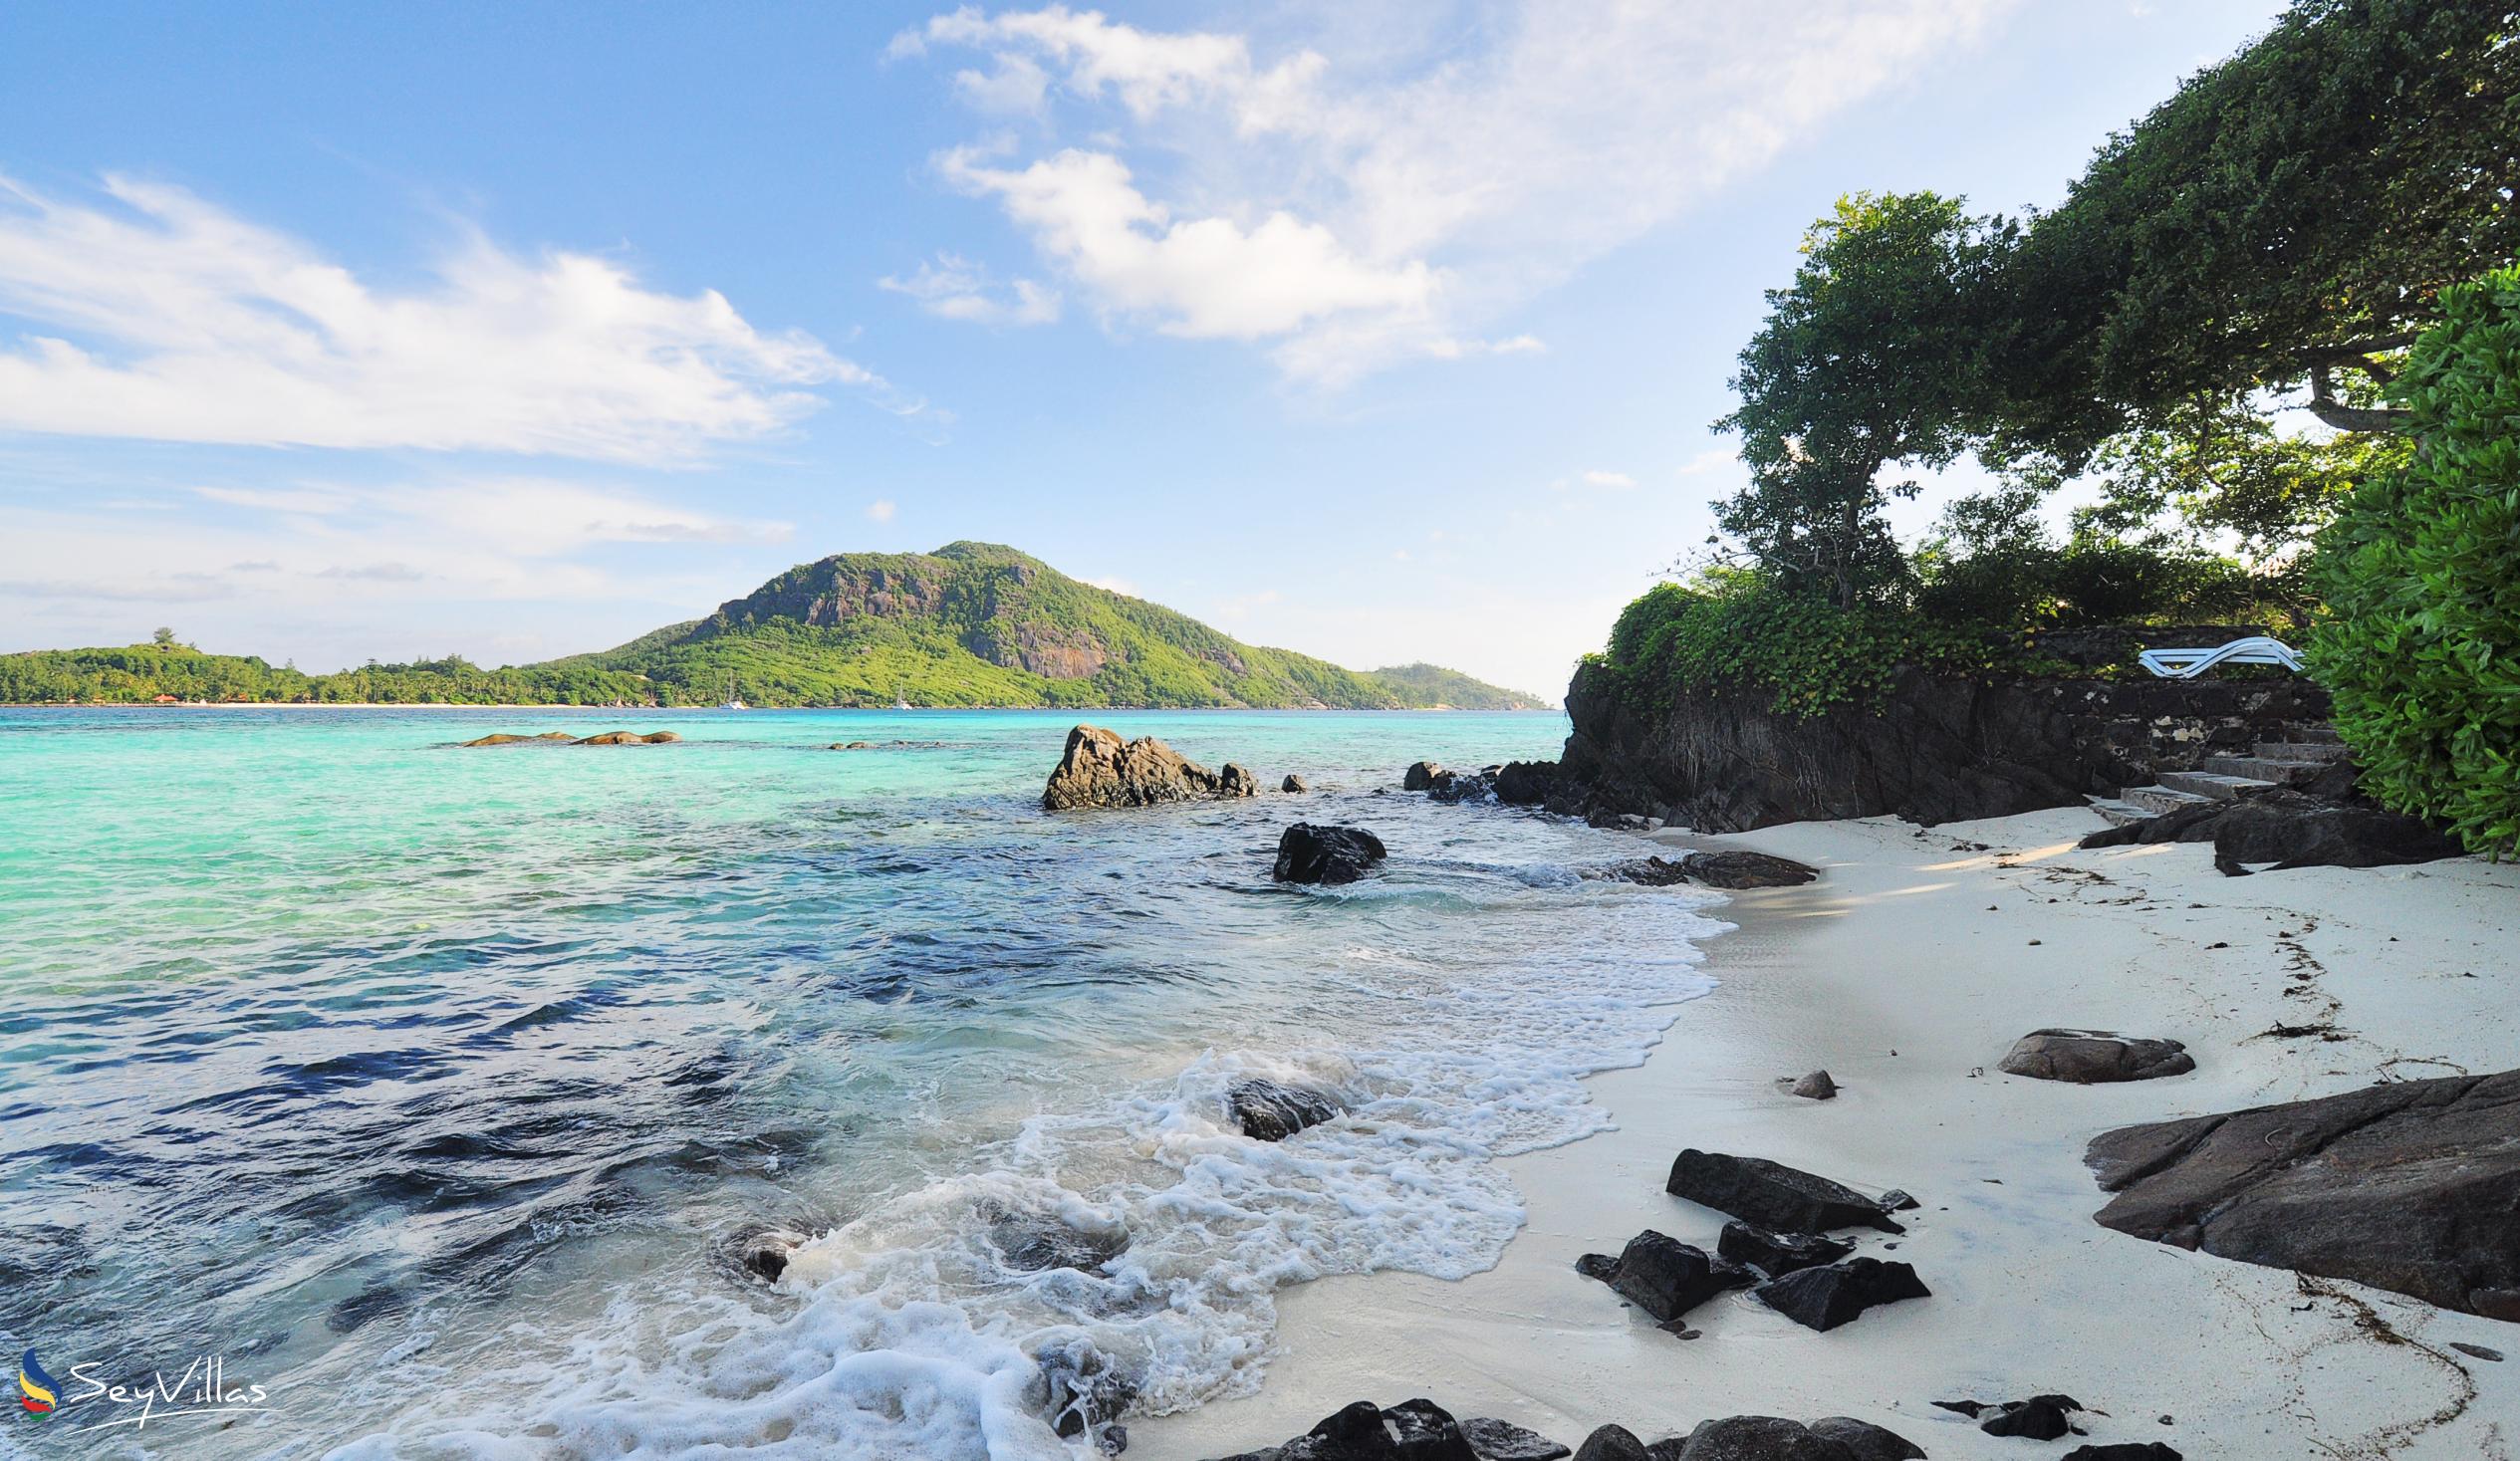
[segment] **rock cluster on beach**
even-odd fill
[[[1080,723],[1070,732],[1062,759],[1049,778],[1042,804],[1048,811],[1148,806],[1182,801],[1242,798],[1256,795],[1260,784],[1247,768],[1230,762],[1214,773],[1186,760],[1160,740],[1150,736],[1131,742],[1103,727]]]
[[[1742,1415],[1702,1421],[1687,1434],[1647,1443],[1617,1424],[1599,1426],[1574,1450],[1527,1429],[1498,1419],[1457,1419],[1430,1400],[1420,1398],[1384,1408],[1362,1399],[1325,1418],[1304,1435],[1264,1450],[1241,1453],[1222,1461],[1559,1461],[1572,1455],[1576,1461],[1922,1461],[1924,1450],[1882,1426],[1845,1416],[1826,1417],[1806,1424],[1778,1417]]]
[[[628,731],[612,731],[579,738],[565,732],[549,732],[532,735],[496,733],[461,743],[463,748],[476,748],[544,744],[580,746],[653,745],[679,742],[681,738],[676,732],[662,731],[644,734]]]
[[[2494,1075],[2389,1083],[2322,1097],[2114,1130],[2094,1139],[2086,1153],[2103,1189],[2116,1194],[2097,1219],[2111,1229],[2234,1260],[2365,1283],[2465,1313],[2520,1323],[2520,1070]]]
[[[2225,800],[2214,800],[2084,837],[2081,848],[2210,842],[2217,866],[2227,872],[2245,872],[2245,864],[2272,864],[2275,870],[2312,866],[2370,867],[2423,862],[2461,855],[2458,844],[2417,818],[2384,809],[2353,793],[2349,766],[2340,787],[2273,788]]]

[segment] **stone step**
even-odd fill
[[[2287,759],[2259,756],[2213,756],[2202,759],[2195,770],[2216,775],[2247,778],[2278,784],[2286,784],[2309,780],[2317,775],[2327,763],[2319,760]]]
[[[2253,749],[2255,755],[2262,758],[2323,764],[2343,759],[2349,751],[2340,741],[2289,741],[2256,744]]]
[[[2121,789],[2120,800],[2151,814],[2156,815],[2207,803],[2212,798],[2162,785],[2153,785]]]
[[[2123,800],[2087,796],[2088,807],[2112,825],[2121,827],[2150,819],[2154,814]]]
[[[2263,779],[2233,776],[2199,771],[2159,773],[2158,784],[2175,791],[2218,800],[2233,800],[2243,793],[2264,790],[2275,784]]]

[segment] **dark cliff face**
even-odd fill
[[[715,614],[719,620],[740,623],[786,618],[814,625],[834,625],[855,614],[906,618],[933,616],[943,604],[945,585],[942,575],[900,570],[884,566],[860,567],[836,556],[785,573],[748,596],[722,604]]]
[[[2325,693],[2306,680],[2244,682],[2019,679],[1980,683],[1902,672],[1877,712],[1842,709],[1806,720],[1775,714],[1768,693],[1754,690],[1678,696],[1669,711],[1640,715],[1610,693],[1599,668],[1586,664],[1570,685],[1567,706],[1574,728],[1562,762],[1569,777],[1590,783],[1593,807],[1655,816],[1705,832],[1739,831],[1783,822],[1890,815],[1927,823],[1994,817],[2061,806],[2154,781],[2160,771],[2190,768],[2205,755],[2244,752],[2253,742],[2284,739],[2293,727],[2325,723],[2330,709]]]

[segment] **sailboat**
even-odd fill
[[[730,670],[729,677],[727,699],[720,708],[737,711],[746,710],[748,706],[736,695],[736,682],[734,673]]]

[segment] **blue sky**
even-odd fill
[[[164,622],[205,647],[329,667],[452,651],[497,664],[603,646],[706,610],[798,561],[986,538],[1264,641],[1367,667],[1422,657],[1552,695],[1623,605],[1706,536],[1707,502],[1740,480],[1714,420],[1730,365],[1809,221],[1845,190],[1935,187],[1988,209],[2052,202],[2098,142],[2270,21],[2274,0],[1773,0],[1764,4],[1305,3],[1002,10],[906,5],[15,4],[0,9],[0,649],[132,641]]]

